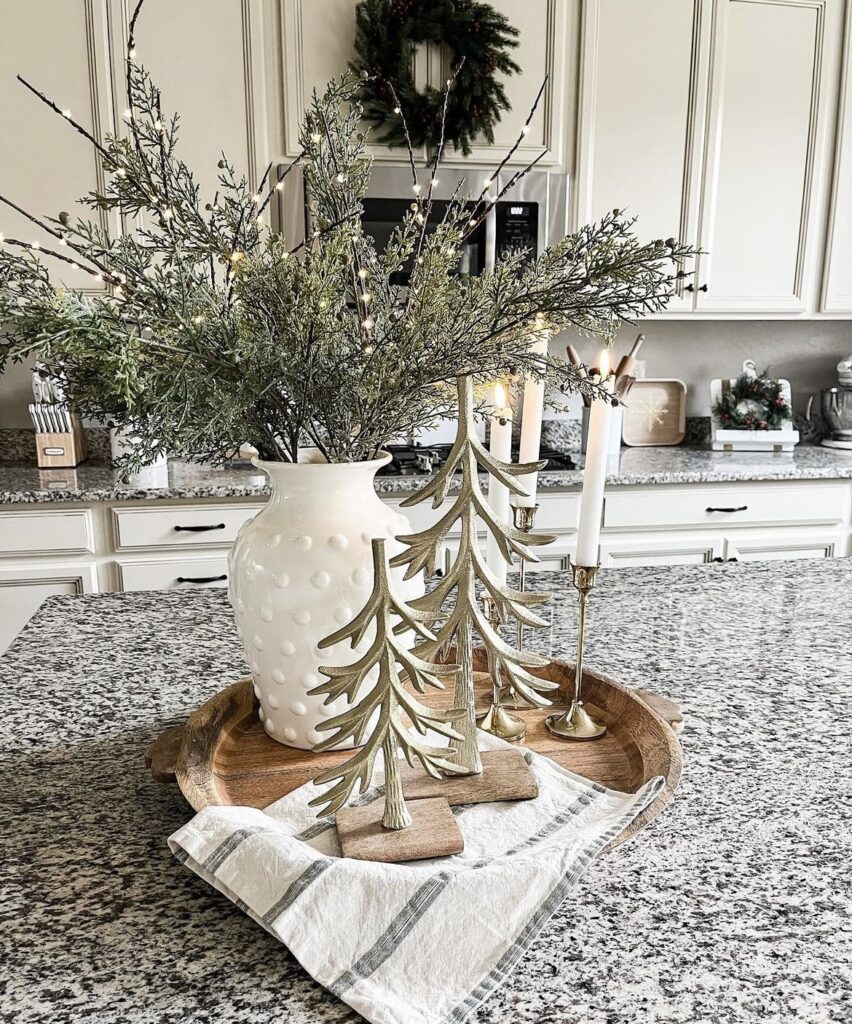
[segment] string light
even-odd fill
[[[374,325],[374,321],[368,317],[363,322],[363,327],[367,330],[372,329]]]
[[[362,301],[365,305],[370,303],[372,297],[369,292],[364,292],[361,296]]]
[[[40,244],[38,241],[34,241],[32,244],[31,248],[35,250],[41,249],[40,248]]]
[[[393,109],[394,114],[400,115],[401,111],[401,110],[399,106],[395,106]]]
[[[99,281],[99,282],[103,280],[102,275],[96,272],[92,272],[91,276],[95,281]]]
[[[262,215],[258,215],[255,220],[258,225],[263,225],[264,221],[264,219]]]
[[[423,214],[419,213],[418,213],[415,218],[421,225],[425,223],[425,218]]]
[[[71,111],[67,109],[65,109],[61,111],[63,118],[64,116],[67,120],[71,118]]]
[[[487,178],[483,180],[483,187],[487,189],[491,187],[493,183],[492,179],[488,178]]]
[[[374,346],[371,344],[366,344],[361,347],[363,352],[368,355],[372,354],[374,350]]]
[[[472,219],[468,221],[468,226],[472,227],[476,226],[476,220]]]
[[[252,199],[253,203],[257,204],[260,200],[261,200],[262,196],[260,192],[253,194]]]
[[[312,133],[311,137],[311,141],[315,143],[319,143],[321,139],[321,137],[319,133]]]
[[[436,178],[432,178],[430,182],[431,186],[436,186],[439,184],[439,180]]]
[[[239,251],[233,251],[230,257],[231,262],[236,263],[241,259],[243,254]]]
[[[321,309],[325,309],[327,308],[329,304],[328,299],[324,298],[322,298],[319,303],[319,308]]]
[[[284,181],[280,181],[276,183],[275,188],[278,191],[282,191],[284,187]]]
[[[525,125],[521,130],[521,134],[525,136],[526,135],[528,134],[530,130],[529,126]]]
[[[336,177],[336,179],[338,183],[342,183],[345,181],[345,177],[343,173],[338,173]]]
[[[358,269],[358,275],[361,280],[365,280],[368,276],[368,272],[365,268]]]
[[[124,118],[131,118],[132,116],[132,111],[130,108],[126,108],[123,113]]]
[[[193,323],[197,324],[201,324],[204,320],[204,317],[201,315],[196,315],[198,316],[193,317]]]
[[[418,183],[413,186],[413,191],[415,195],[419,195],[421,192],[421,187]]]
[[[0,243],[4,242],[5,241],[5,237],[3,233],[1,231],[0,234]]]
[[[154,121],[154,125],[155,129],[159,131],[162,131],[163,127],[162,121],[158,119]]]
[[[128,57],[131,61],[135,58],[136,54],[136,50],[135,46],[131,46],[128,50]]]
[[[169,220],[173,218],[173,212],[171,209],[167,209],[162,212],[162,215],[165,220]]]

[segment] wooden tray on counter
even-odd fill
[[[251,680],[243,679],[225,688],[192,713],[184,725],[167,730],[148,748],[147,763],[159,781],[175,781],[195,811],[209,805],[237,804],[263,808],[307,782],[322,771],[351,757],[351,750],[319,754],[284,746],[269,737],[259,720]],[[555,707],[516,712],[528,722],[528,732],[523,744],[584,777],[620,791],[633,792],[654,776],[663,775],[667,784],[657,799],[611,843],[611,847],[623,842],[649,823],[672,798],[681,774],[682,756],[676,733],[683,721],[675,704],[645,691],[631,691],[605,675],[589,670],[584,671],[584,700],[593,714],[606,722],[609,731],[598,740],[583,742],[564,741],[551,735],[543,723]],[[536,674],[559,682],[563,695],[573,691],[574,664],[556,660]],[[477,703],[485,709],[490,699],[490,679],[483,671],[476,674]],[[418,698],[436,706],[448,706],[452,695],[448,689]]]

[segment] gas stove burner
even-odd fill
[[[408,475],[428,475],[445,464],[453,446],[449,444],[441,444],[426,446],[414,444],[387,445],[388,452],[392,455],[392,461],[379,471],[379,475],[403,476]],[[540,458],[547,461],[546,470],[575,470],[576,466],[570,454],[546,448],[541,450]],[[518,451],[514,449],[512,457],[515,462],[518,458]]]

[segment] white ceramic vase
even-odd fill
[[[321,651],[317,645],[324,638],[350,621],[366,602],[373,585],[371,539],[385,536],[390,557],[403,547],[394,537],[411,531],[408,519],[380,500],[373,487],[375,472],[391,458],[385,453],[374,461],[331,465],[311,449],[298,464],[252,461],[270,477],[274,492],[261,512],[241,528],[229,557],[229,595],[260,706],[259,715],[269,735],[283,744],[308,750],[329,734],[317,732],[317,725],[348,707],[344,697],[325,708],[322,697],[306,693],[327,678],[318,671],[321,665],[348,665],[369,648],[370,635],[353,651],[348,640]],[[408,600],[424,592],[421,575],[403,583],[401,571],[393,571],[401,596]]]

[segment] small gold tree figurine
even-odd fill
[[[503,557],[511,561],[514,554],[531,561],[539,561],[529,546],[550,543],[555,537],[528,533],[497,519],[482,490],[478,475],[480,467],[518,496],[528,493],[516,477],[541,469],[545,463],[518,464],[502,462],[493,457],[478,438],[475,430],[473,386],[470,375],[458,379],[458,433],[446,462],[425,487],[401,503],[404,507],[432,499],[433,508],[440,508],[452,485],[460,489],[450,509],[430,529],[397,538],[407,546],[390,561],[393,566],[407,566],[406,579],[425,569],[427,575],[435,575],[442,545],[451,527],[459,521],[461,533],[457,555],[445,575],[430,593],[413,601],[410,607],[436,620],[451,596],[455,602],[436,634],[436,640],[417,645],[416,654],[435,660],[448,656],[452,645],[456,647],[455,662],[458,667],[453,704],[465,712],[456,727],[464,736],[454,756],[459,768],[474,775],[483,771],[477,744],[473,680],[473,632],[483,641],[494,686],[493,707],[502,711],[499,694],[501,682],[530,705],[544,706],[550,702],[540,692],[558,689],[558,684],[533,676],[528,669],[548,665],[546,657],[513,648],[500,637],[477,598],[478,582],[504,622],[509,616],[529,627],[542,627],[548,624],[531,609],[550,600],[547,594],[521,591],[501,584],[488,568],[477,539],[477,524],[480,519],[494,538]]]
[[[463,740],[451,725],[465,714],[464,709],[439,710],[424,706],[403,684],[407,680],[421,694],[430,686],[444,689],[440,675],[452,674],[455,668],[426,661],[405,647],[398,637],[412,629],[423,642],[434,643],[436,638],[425,624],[435,617],[430,612],[414,609],[396,596],[390,579],[384,539],[373,539],[374,583],[370,598],[352,622],[319,642],[323,649],[348,639],[354,647],[361,643],[374,623],[376,632],[368,651],[350,666],[320,668],[329,679],[308,692],[315,695],[326,694],[326,705],[344,695],[352,703],[372,669],[378,667],[378,677],[369,691],[352,707],[317,727],[333,734],[313,748],[320,753],[350,738],[355,746],[364,745],[351,759],[322,773],[314,781],[318,786],[338,779],[334,786],[310,802],[310,806],[323,806],[322,814],[338,812],[358,783],[360,793],[369,787],[378,750],[383,750],[385,770],[385,800],[382,826],[396,830],[407,828],[412,820],[404,799],[398,756],[400,747],[409,765],[418,761],[430,776],[441,779],[443,772],[458,773],[458,766],[451,760],[454,748],[435,746],[424,740],[429,729],[448,738],[450,742]],[[414,733],[403,724],[403,714],[408,717]]]

